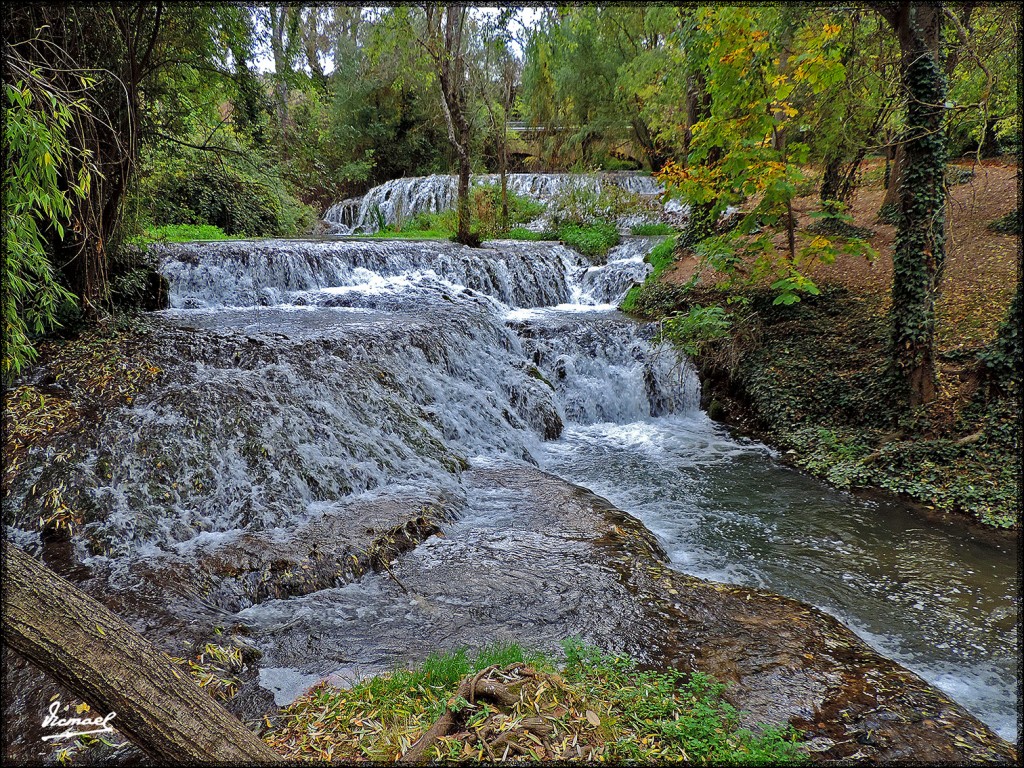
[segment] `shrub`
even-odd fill
[[[4,151],[7,166],[4,200],[6,223],[3,275],[3,299],[4,349],[2,359],[2,377],[6,382],[37,356],[32,338],[59,325],[58,316],[63,308],[75,305],[75,297],[58,282],[46,250],[44,233],[51,228],[61,239],[72,212],[72,199],[86,197],[89,181],[82,153],[74,149],[68,135],[74,120],[73,109],[37,83],[18,82],[17,86],[5,83]],[[67,191],[61,177],[64,173],[71,178],[71,189]],[[80,169],[77,181],[73,178],[77,165]]]
[[[230,236],[256,236],[297,235],[308,231],[319,217],[312,208],[301,203],[288,191],[280,180],[271,176],[259,177],[225,164],[212,164],[208,162],[191,162],[185,158],[164,163],[141,180],[140,204],[148,210],[155,225],[214,225]]]
[[[622,215],[654,211],[654,202],[613,184],[598,185],[595,180],[581,179],[562,188],[549,202],[548,210],[554,224],[558,226],[568,224],[584,226],[597,222],[613,220]]]
[[[578,251],[593,261],[601,261],[610,249],[620,242],[620,237],[616,225],[603,222],[597,222],[589,225],[562,225],[558,231],[558,237],[560,241]]]
[[[697,356],[709,341],[729,337],[732,325],[732,316],[719,306],[703,307],[699,304],[691,307],[686,314],[678,314],[664,319],[662,326],[662,335],[676,344],[690,356]]]

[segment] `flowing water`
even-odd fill
[[[261,650],[259,683],[283,704],[323,677],[341,681],[420,659],[434,650],[503,639],[548,648],[570,635],[643,656],[643,609],[595,558],[585,520],[605,503],[576,486],[587,488],[645,522],[678,569],[705,578],[758,586],[806,601],[833,613],[874,646],[950,694],[1006,738],[1015,739],[1017,597],[1014,548],[927,524],[901,505],[856,499],[782,466],[764,445],[733,437],[699,410],[699,384],[690,363],[656,340],[656,328],[625,318],[613,307],[649,269],[642,259],[659,238],[629,238],[598,268],[558,244],[496,241],[476,250],[446,242],[327,240],[205,243],[163,246],[163,272],[170,279],[172,308],[157,314],[153,361],[165,371],[159,383],[112,419],[99,444],[77,462],[36,464],[4,503],[7,535],[30,549],[37,545],[33,483],[81,488],[89,519],[75,542],[76,555],[134,610],[139,628],[167,637],[184,624],[235,627]],[[420,509],[444,529],[375,572],[343,572],[360,547],[409,520]]]
[[[457,193],[456,176],[437,174],[431,176],[398,178],[374,187],[361,197],[347,199],[329,208],[323,219],[339,233],[372,233],[401,221],[408,220],[422,213],[434,213],[454,208]],[[547,201],[560,192],[572,187],[582,187],[598,193],[604,185],[612,185],[639,196],[654,197],[663,191],[661,185],[650,176],[629,172],[615,172],[582,176],[578,174],[538,173],[507,174],[507,189],[511,192],[539,201]],[[471,183],[483,185],[499,185],[500,177],[495,174],[473,175]]]

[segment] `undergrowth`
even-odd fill
[[[606,222],[596,222],[589,224],[562,224],[558,230],[558,239],[564,244],[576,250],[594,262],[601,262],[609,250],[620,242],[620,237],[617,227],[613,224]]]
[[[708,764],[770,765],[803,762],[793,729],[762,728],[759,734],[739,727],[739,713],[721,698],[725,688],[705,675],[641,670],[627,657],[607,655],[574,641],[566,641],[561,669],[552,657],[527,651],[516,645],[491,646],[470,657],[465,650],[431,656],[417,669],[401,669],[360,682],[345,690],[322,684],[283,711],[280,724],[264,737],[273,748],[289,757],[310,760],[366,760],[391,762],[411,749],[425,732],[446,713],[460,724],[432,741],[424,759],[443,762],[562,761],[571,759],[605,762],[683,761]],[[453,695],[486,675],[504,690],[516,693],[513,701],[500,705],[479,698],[473,703]]]
[[[884,489],[938,510],[962,512],[993,527],[1017,526],[1019,428],[1014,390],[978,386],[978,365],[968,359],[957,374],[949,373],[941,385],[942,397],[928,406],[908,410],[899,394],[899,384],[888,367],[888,322],[871,303],[838,290],[791,307],[774,307],[763,297],[754,299],[740,326],[755,343],[727,338],[709,342],[710,350],[695,359],[710,396],[735,401],[735,411],[750,416],[748,423],[791,456],[792,462],[842,488],[874,487]],[[710,294],[692,292],[686,299],[691,307],[698,297],[711,298]]]

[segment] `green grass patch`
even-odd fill
[[[558,231],[558,239],[564,244],[576,250],[593,261],[600,261],[607,254],[610,249],[619,243],[621,239],[617,227],[613,224],[605,222],[597,222],[589,225],[563,224]]]
[[[218,226],[207,224],[200,225],[188,224],[173,224],[159,226],[146,230],[141,238],[142,242],[174,242],[207,241],[237,239],[228,235]]]
[[[674,235],[679,233],[670,224],[660,223],[649,223],[636,225],[630,228],[633,235],[644,236]]]
[[[792,729],[763,728],[759,734],[739,727],[739,713],[721,698],[725,687],[704,675],[640,670],[628,657],[608,655],[574,641],[567,641],[561,669],[553,658],[512,645],[491,646],[470,657],[465,650],[432,656],[416,669],[402,669],[360,682],[348,690],[320,685],[283,711],[280,724],[264,737],[273,748],[289,757],[313,760],[365,760],[394,762],[448,709],[460,720],[459,725],[430,746],[425,759],[446,762],[572,760],[645,762],[679,760],[697,763],[768,765],[805,762]],[[473,703],[453,697],[463,679],[481,672],[513,693],[519,703],[498,705],[479,698]],[[527,723],[542,723],[542,740]],[[516,748],[501,750],[511,740]]]

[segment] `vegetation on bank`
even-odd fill
[[[512,645],[487,647],[471,657],[465,650],[432,656],[416,669],[401,669],[339,689],[323,683],[284,710],[265,740],[281,754],[307,760],[368,760],[388,763],[405,754],[426,761],[453,762],[550,761],[574,760],[627,762],[680,761],[702,764],[776,765],[804,762],[793,729],[760,728],[758,734],[738,726],[738,712],[721,698],[725,687],[704,675],[642,670],[627,657],[608,655],[574,641],[565,642],[565,662],[559,667],[554,658]]]
[[[728,421],[782,449],[787,460],[843,489],[880,488],[943,512],[962,513],[990,526],[1019,526],[1019,368],[1022,360],[1020,287],[1005,284],[1005,273],[1013,274],[1013,241],[992,231],[982,211],[994,220],[1007,203],[1002,191],[1012,180],[1014,171],[997,167],[984,170],[987,181],[957,189],[953,210],[972,201],[978,208],[953,220],[951,250],[938,315],[938,394],[931,403],[908,409],[900,395],[901,381],[887,352],[892,341],[886,286],[888,226],[875,222],[871,241],[878,244],[882,263],[860,271],[848,260],[819,275],[822,292],[791,305],[778,303],[776,294],[765,285],[729,286],[690,252],[676,249],[677,266],[631,291],[622,308],[661,322],[662,333],[693,357],[702,377],[705,406],[713,417]],[[877,211],[857,206],[858,235]],[[873,201],[881,194],[869,185],[862,200]]]

